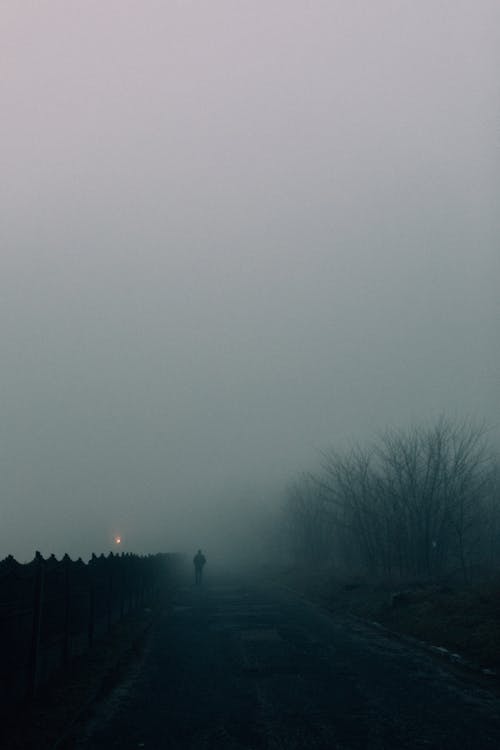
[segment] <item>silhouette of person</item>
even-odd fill
[[[203,568],[206,563],[206,559],[200,548],[193,559],[193,562],[195,570],[195,584],[199,585],[201,584]]]

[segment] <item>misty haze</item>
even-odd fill
[[[288,748],[499,747],[497,672],[500,668],[500,559],[499,134],[500,6],[496,1],[366,0],[143,0],[4,0],[0,9],[1,174],[0,333],[0,637],[3,702],[32,733],[9,728],[13,748],[75,747]],[[90,723],[76,700],[65,713],[80,717],[71,734],[59,715],[39,729],[40,700],[53,707],[52,689],[72,679],[87,700],[106,682]],[[470,664],[471,683],[447,670],[445,651]],[[79,660],[98,665],[91,679],[72,666]],[[428,645],[419,655],[406,637]]]

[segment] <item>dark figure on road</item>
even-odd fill
[[[195,584],[197,585],[201,584],[203,568],[206,562],[206,559],[200,548],[197,553],[193,558],[193,562],[195,570]]]

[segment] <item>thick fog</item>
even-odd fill
[[[3,0],[0,11],[1,148],[0,373],[0,554],[31,558],[35,549],[74,556],[109,550],[119,532],[125,551],[206,550],[209,559],[240,549],[252,554],[262,514],[270,513],[289,477],[312,462],[323,447],[444,414],[485,419],[498,430],[500,394],[499,316],[499,134],[500,6],[496,0],[361,0],[144,0]]]

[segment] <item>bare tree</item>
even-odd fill
[[[300,478],[291,483],[286,494],[285,513],[292,554],[297,561],[312,567],[316,567],[327,564],[330,558],[332,541],[332,519],[323,494],[317,484],[310,475],[303,474]]]
[[[317,478],[317,484],[322,490],[326,501],[332,509],[332,518],[343,542],[344,548],[349,548],[357,554],[364,565],[371,569],[378,568],[383,562],[380,555],[380,542],[384,533],[382,515],[377,507],[376,496],[373,490],[372,452],[356,446],[346,455],[334,452],[323,454],[323,475]],[[351,564],[355,562],[349,554]]]
[[[471,422],[454,422],[442,417],[434,425],[386,432],[367,448],[357,446],[345,454],[331,452],[323,454],[322,471],[315,475],[305,476],[290,489],[287,508],[300,556],[318,562],[328,554],[352,568],[359,564],[373,573],[389,576],[435,578],[458,569],[467,580],[474,565],[496,554],[500,557],[500,518],[497,464],[488,445],[486,428]]]
[[[467,577],[478,542],[491,480],[492,458],[487,444],[485,427],[468,422],[454,423],[443,417],[432,427],[417,427],[409,430],[385,433],[375,448],[377,485],[390,501],[395,547],[403,547],[404,553],[398,552],[400,572],[418,576],[435,577],[458,561],[463,577]]]

